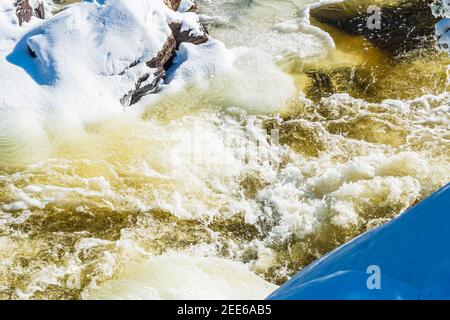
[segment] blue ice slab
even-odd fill
[[[268,299],[407,299],[450,299],[450,183],[425,200],[390,222],[378,228],[365,233],[323,257],[300,272],[284,285],[270,295]],[[367,282],[372,273],[368,273],[368,267],[374,265],[380,267],[380,288],[369,289]]]

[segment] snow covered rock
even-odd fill
[[[202,25],[200,25],[200,27],[201,33],[197,34],[191,32],[191,30],[187,30],[183,28],[182,24],[177,22],[175,22],[170,24],[170,26],[177,43],[177,49],[182,42],[192,43],[198,45],[204,43],[209,40],[208,39],[207,32],[206,28]]]
[[[181,0],[179,5],[178,7],[178,11],[181,12],[193,12],[197,10],[197,8],[195,4],[192,0]]]
[[[449,184],[389,223],[366,233],[344,245],[322,258],[300,272],[279,289],[270,295],[267,299],[450,299],[450,252],[447,247],[450,237],[450,184]]]
[[[164,0],[164,3],[170,8],[175,11],[177,11],[180,4],[181,0]]]
[[[436,22],[435,31],[437,43],[437,47],[442,50],[450,52],[450,0],[436,0],[433,6],[433,12],[436,17],[442,18],[437,24]]]
[[[134,104],[143,96],[157,91],[159,84],[164,82],[166,71],[175,55],[175,51],[183,41],[195,44],[205,43],[209,38],[206,31],[199,22],[196,14],[192,12],[177,12],[172,9],[177,9],[181,1],[173,0],[136,0],[132,1],[120,0],[86,0],[70,7],[28,32],[16,46],[14,50],[7,58],[12,63],[22,67],[39,85],[53,85],[61,81],[87,81],[92,78],[102,83],[105,90],[112,91],[116,98],[124,105]],[[28,18],[29,10],[28,6],[24,17]]]
[[[33,7],[32,6],[29,2],[29,0],[17,0],[14,4],[16,8],[16,15],[18,19],[20,27],[23,23],[29,22],[33,16],[34,16],[40,19],[45,19],[45,11],[44,4],[43,2],[39,2],[35,3]]]

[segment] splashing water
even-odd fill
[[[309,25],[302,9],[306,1],[205,1],[197,2],[204,20],[212,22],[211,33],[230,47],[245,45],[240,63],[228,73],[160,97],[141,118],[129,113],[84,125],[67,116],[34,128],[25,117],[20,126],[8,127],[8,118],[1,119],[0,151],[0,298],[153,298],[263,298],[300,269],[350,239],[393,218],[431,193],[450,180],[450,130],[449,95],[445,92],[400,100],[368,101],[351,97],[348,93],[336,94],[316,102],[305,98],[300,81],[302,75],[293,65],[325,56],[336,53],[334,42],[327,33]],[[28,143],[21,131],[31,132],[40,143]],[[275,63],[292,75],[282,73]],[[398,77],[407,75],[398,70]]]

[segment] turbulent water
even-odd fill
[[[128,113],[83,127],[64,121],[49,122],[40,144],[0,139],[2,148],[0,172],[0,299],[71,298],[263,298],[300,269],[350,239],[391,219],[450,181],[450,135],[449,96],[446,92],[446,57],[436,52],[417,54],[395,65],[374,48],[362,51],[362,40],[330,32],[335,38],[336,45],[328,33],[309,24],[301,8],[314,1],[226,0],[202,0],[197,3],[202,17],[208,24],[211,34],[229,47],[244,46],[248,48],[230,72],[158,99],[141,118]],[[313,68],[332,68],[338,63],[356,67],[361,60],[383,69],[375,75],[371,92],[362,92],[347,84],[336,94],[319,99],[312,93],[307,71]],[[295,95],[287,103],[280,98],[291,92]],[[23,119],[23,131],[28,127],[27,119]]]

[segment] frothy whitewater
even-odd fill
[[[304,96],[304,80],[297,67],[309,63],[331,63],[329,58],[349,56],[329,34],[310,24],[305,6],[315,1],[297,0],[287,1],[201,0],[196,3],[202,19],[207,22],[213,37],[223,41],[228,48],[237,47],[234,67],[224,73],[160,96],[138,115],[131,111],[81,126],[68,115],[48,120],[44,132],[38,127],[32,144],[21,134],[35,124],[25,117],[11,127],[7,117],[1,119],[0,214],[0,298],[12,299],[65,298],[148,298],[152,299],[185,298],[263,298],[303,267],[350,239],[391,219],[450,181],[450,97],[443,88],[438,94],[432,90],[408,99],[392,99],[368,102],[341,92],[316,102]],[[397,75],[407,78],[409,74],[398,71]]]

